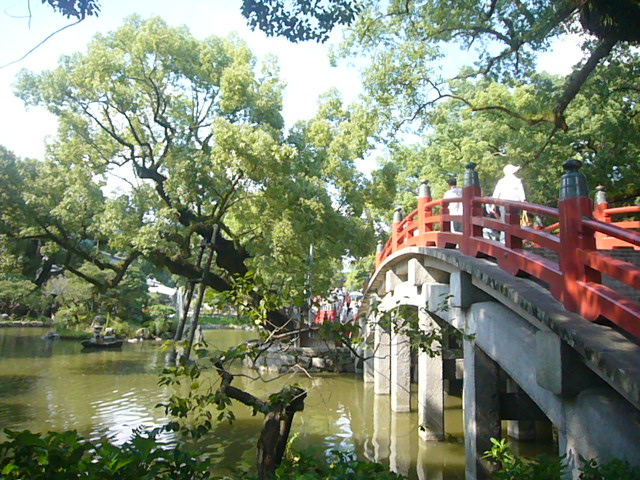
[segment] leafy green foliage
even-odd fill
[[[147,432],[135,432],[131,440],[120,446],[107,443],[94,444],[82,438],[74,430],[58,433],[36,434],[28,431],[16,432],[5,430],[8,440],[0,444],[0,477],[7,480],[15,480],[28,478],[34,480],[106,479],[194,480],[211,478],[209,471],[209,461],[200,459],[178,447],[169,447],[161,443],[157,435],[161,432],[157,429]]]
[[[203,480],[212,478],[209,460],[178,447],[169,447],[158,439],[159,429],[148,432],[137,431],[129,441],[120,446],[108,443],[92,443],[81,437],[74,430],[58,433],[36,434],[28,431],[16,432],[5,430],[8,440],[0,444],[0,477],[7,480],[15,480],[27,478],[35,480],[79,479],[104,480],[110,479],[129,480]],[[352,453],[334,451],[328,459],[289,448],[287,457],[277,470],[273,479],[279,480],[296,479],[317,480],[342,479],[369,480],[397,480],[403,477],[388,471],[384,465],[357,460]],[[236,475],[237,480],[247,480],[257,478],[247,473]]]
[[[348,111],[335,93],[324,98],[318,116],[284,133],[281,113],[283,84],[277,75],[277,64],[270,58],[260,66],[245,44],[236,37],[197,40],[184,27],[174,29],[158,18],[143,20],[133,16],[117,31],[95,37],[85,53],[62,58],[57,69],[37,74],[22,72],[17,84],[18,94],[29,105],[42,105],[59,118],[59,134],[45,163],[18,162],[7,174],[7,184],[12,185],[1,208],[16,239],[39,237],[49,258],[80,277],[84,261],[112,274],[84,278],[102,289],[114,288],[123,280],[125,271],[139,258],[180,277],[193,280],[203,277],[196,260],[199,246],[217,227],[215,263],[207,279],[208,287],[220,292],[232,289],[233,277],[243,277],[250,271],[270,285],[285,284],[301,295],[309,268],[308,251],[313,242],[318,256],[313,265],[316,288],[325,289],[346,252],[359,257],[373,248],[371,222],[363,213],[367,181],[353,163],[365,153],[372,130],[366,110]],[[129,183],[126,189],[105,197],[102,180],[113,175],[124,176]]]
[[[150,335],[154,337],[162,337],[172,330],[175,320],[175,309],[173,306],[160,304],[156,304],[148,306],[146,313],[150,318],[150,319],[144,322],[143,326],[148,329]]]
[[[605,4],[609,2],[587,2],[573,1],[563,2],[527,0],[516,4],[505,2],[459,2],[453,5],[447,1],[416,2],[368,0],[353,27],[344,51],[373,58],[366,84],[381,109],[388,114],[401,114],[404,120],[411,122],[413,112],[420,116],[429,110],[438,100],[452,95],[450,80],[462,78],[484,78],[510,85],[524,81],[534,72],[537,54],[548,49],[554,39],[564,39],[567,34],[581,31],[575,18],[598,3]],[[591,55],[593,61],[586,68],[584,63],[576,67],[576,74],[566,80],[561,93],[554,98],[549,108],[549,115],[545,120],[560,128],[566,128],[562,118],[565,108],[601,59],[609,55],[614,45],[623,49],[639,39],[604,36],[603,42],[585,42],[584,49],[587,56]],[[636,2],[623,0],[613,8],[606,8],[609,24],[626,22],[624,4],[635,10],[639,9]],[[448,55],[466,58],[467,68],[457,71],[442,65],[442,58]],[[503,112],[518,112],[503,107]]]
[[[159,431],[136,432],[131,440],[120,446],[107,443],[94,444],[85,440],[74,431],[58,433],[36,434],[27,431],[17,432],[5,430],[8,440],[0,444],[0,475],[7,480],[15,480],[27,478],[35,480],[77,479],[162,480],[202,480],[213,478],[209,470],[209,461],[177,447],[167,447],[158,438]],[[385,480],[397,480],[403,477],[389,471],[381,464],[358,461],[352,453],[334,451],[328,460],[290,449],[287,458],[277,470],[274,479],[286,480],[291,479],[322,480],[326,479]],[[248,480],[256,477],[246,473],[237,475],[237,480]]]
[[[459,98],[443,99],[426,117],[432,131],[425,132],[422,145],[397,145],[390,148],[391,156],[383,168],[387,170],[393,168],[395,173],[395,204],[402,206],[405,214],[416,208],[416,195],[421,179],[430,180],[433,198],[440,198],[448,188],[446,182],[450,175],[456,176],[461,184],[465,164],[470,161],[479,164],[478,171],[484,193],[490,195],[506,163],[522,165],[519,175],[523,180],[528,202],[556,206],[563,161],[574,156],[584,162],[583,170],[591,186],[605,185],[610,203],[616,205],[633,204],[638,196],[640,142],[637,109],[639,98],[628,85],[626,76],[640,69],[640,57],[635,53],[629,52],[623,56],[614,55],[609,68],[593,75],[567,111],[567,118],[573,128],[561,135],[553,134],[553,128],[543,122],[532,124],[525,118],[508,117],[490,106],[500,105],[519,110],[529,118],[546,116],[544,106],[556,95],[562,83],[559,77],[542,74],[531,77],[530,84],[512,87],[491,81],[456,82],[456,94]],[[387,208],[386,217],[390,222],[391,209]]]
[[[296,0],[292,1],[274,0],[243,0],[241,10],[242,14],[247,18],[249,25],[253,28],[258,28],[270,36],[275,35],[283,36],[293,42],[309,40],[326,41],[331,30],[338,25],[349,25],[361,9],[360,2],[353,0],[335,0],[328,2],[313,0]]]
[[[494,474],[494,478],[501,480],[560,480],[567,477],[567,466],[564,457],[558,458],[552,458],[546,455],[540,455],[533,459],[524,459],[513,455],[509,443],[505,438],[499,440],[491,438],[492,448],[482,457],[497,463],[501,466],[498,472]],[[579,480],[640,480],[640,467],[632,466],[629,462],[618,459],[603,463],[598,462],[593,459],[589,460],[581,459],[583,465],[580,469]]]
[[[420,181],[425,178],[431,182],[434,198],[440,198],[446,189],[449,174],[461,178],[466,162],[477,162],[485,193],[491,193],[505,163],[521,165],[528,198],[537,203],[552,205],[557,201],[557,184],[548,180],[561,177],[561,163],[577,154],[585,162],[584,171],[591,185],[604,184],[614,205],[632,204],[639,195],[637,185],[638,157],[638,93],[631,79],[636,78],[640,62],[636,49],[624,41],[601,42],[587,35],[583,39],[584,60],[575,65],[572,76],[552,76],[535,71],[538,55],[580,29],[576,19],[590,9],[600,12],[609,26],[625,22],[625,8],[638,8],[637,3],[623,1],[614,6],[606,2],[557,2],[547,1],[501,2],[381,2],[369,0],[349,32],[340,55],[370,58],[370,63],[364,72],[365,100],[368,110],[378,121],[377,133],[389,148],[389,157],[374,175],[377,197],[387,201],[374,211],[376,218],[391,221],[392,205],[401,205],[406,213],[415,208],[415,195]]]
[[[159,385],[169,387],[171,393],[166,402],[159,403],[157,407],[164,408],[165,414],[170,415],[173,419],[167,426],[168,430],[180,432],[193,438],[200,438],[211,430],[217,421],[227,420],[232,423],[235,418],[232,412],[226,409],[231,403],[228,398],[218,392],[218,386],[214,379],[203,375],[203,369],[196,362],[189,364],[182,362],[179,366],[164,368],[159,381]]]
[[[57,313],[57,320],[66,327],[87,327],[97,314],[108,315],[113,322],[122,321],[132,324],[141,324],[143,320],[143,308],[149,303],[149,296],[145,280],[137,268],[131,267],[117,287],[102,292],[96,286],[73,274],[66,274],[61,279],[57,279],[58,287],[56,300],[60,307]],[[82,274],[96,278],[108,279],[109,273],[100,270],[92,264],[86,263],[77,270]]]
[[[613,479],[620,480],[636,480],[640,479],[640,467],[631,465],[626,461],[617,459],[604,463],[600,463],[593,459],[586,462],[581,469],[580,480],[609,480]]]
[[[17,275],[4,274],[0,273],[0,312],[5,313],[13,317],[29,316],[33,317],[37,317],[44,314],[50,305],[49,299],[40,292],[34,283]]]
[[[245,323],[270,330],[269,319],[269,312],[298,304],[301,300],[301,290],[294,284],[284,282],[276,289],[275,285],[268,284],[261,277],[257,277],[254,271],[250,270],[243,276],[235,275],[230,278],[230,289],[220,292],[211,292],[208,296],[208,302],[213,308],[221,310],[231,307],[235,311],[238,318],[244,319]]]
[[[100,5],[98,0],[42,0],[42,2],[47,4],[67,18],[74,17],[80,20],[84,19],[87,16],[98,16],[100,9]]]
[[[286,458],[277,470],[275,476],[275,480],[331,480],[335,479],[364,480],[400,480],[405,477],[390,471],[385,465],[377,463],[358,460],[353,452],[332,451],[328,458],[320,460],[308,452],[299,451],[289,446]]]
[[[346,275],[345,288],[349,291],[358,290],[363,291],[369,279],[375,268],[375,255],[372,254],[358,259],[354,260],[350,265]]]

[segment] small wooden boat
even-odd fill
[[[84,349],[114,349],[121,348],[124,342],[124,339],[118,339],[113,335],[109,334],[112,329],[105,329],[107,321],[107,319],[101,315],[97,315],[92,322],[92,326],[94,329],[93,337],[80,341]],[[107,335],[104,334],[106,330]]]
[[[121,348],[125,340],[115,338],[115,337],[95,335],[94,337],[80,341],[84,349],[112,349]]]

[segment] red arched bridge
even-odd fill
[[[594,204],[589,197],[585,176],[579,172],[581,162],[569,159],[564,165],[567,172],[562,178],[558,208],[499,199],[483,196],[474,162],[467,165],[463,195],[460,199],[432,199],[427,184],[423,182],[418,198],[418,208],[403,219],[400,210],[396,209],[391,236],[386,245],[378,247],[376,268],[380,266],[388,256],[401,249],[415,246],[449,248],[458,248],[463,254],[473,257],[493,257],[501,269],[515,275],[526,275],[545,284],[556,299],[560,300],[568,310],[578,313],[590,321],[608,320],[635,337],[640,339],[640,304],[637,300],[640,289],[640,267],[611,254],[612,249],[640,249],[640,220],[614,221],[619,215],[640,215],[640,206],[609,208],[604,191],[599,187]],[[521,213],[525,212],[552,220],[552,224],[545,228],[521,225]],[[504,207],[504,220],[483,216],[484,207]],[[449,203],[462,202],[463,216],[449,215]],[[493,240],[484,235],[487,229],[503,233],[504,242]],[[602,280],[603,275],[609,277],[627,287],[620,289],[605,285]],[[454,222],[462,223],[462,233],[453,232],[450,225]]]
[[[483,197],[474,162],[466,166],[463,194],[459,199],[432,199],[426,182],[421,185],[417,209],[405,217],[396,209],[390,241],[378,247],[376,268],[367,286],[360,318],[367,341],[362,345],[365,382],[371,382],[376,395],[390,395],[389,405],[394,414],[415,409],[411,383],[417,381],[417,410],[423,440],[441,440],[446,437],[444,392],[455,393],[462,383],[467,480],[489,478],[490,468],[481,457],[491,446],[490,439],[502,436],[501,421],[508,421],[508,434],[516,439],[537,438],[536,422],[547,421],[557,429],[559,453],[565,455],[575,472],[581,458],[595,458],[605,461],[618,457],[640,465],[640,267],[636,266],[640,253],[640,220],[624,220],[640,213],[639,207],[609,208],[603,190],[598,190],[594,208],[579,161],[568,160],[560,184],[558,208]],[[442,355],[431,356],[424,352],[411,353],[411,341],[401,321],[389,323],[387,313],[398,316],[416,314],[421,331],[436,333]],[[503,207],[504,219],[494,219],[482,215],[485,207]],[[544,220],[537,226],[520,225],[522,211]],[[461,201],[463,215],[450,215],[449,204]],[[451,230],[453,222],[461,224],[460,233]]]

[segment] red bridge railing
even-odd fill
[[[640,288],[640,267],[609,254],[606,250],[617,249],[640,250],[640,221],[634,220],[613,221],[613,215],[640,215],[640,207],[609,208],[601,188],[596,195],[596,209],[589,197],[585,176],[579,172],[581,161],[569,160],[564,165],[566,172],[562,178],[558,208],[482,196],[475,163],[467,164],[462,198],[432,200],[427,184],[422,184],[418,200],[418,208],[402,219],[401,209],[396,209],[391,236],[387,244],[378,248],[376,269],[395,251],[414,246],[448,248],[459,248],[462,253],[474,257],[490,257],[496,260],[499,267],[514,275],[528,275],[546,284],[554,297],[563,303],[568,310],[578,313],[590,321],[608,320],[633,336],[640,339],[640,303],[635,299]],[[520,225],[523,210],[544,220],[549,227]],[[504,207],[504,219],[497,219],[483,216],[484,206]],[[603,285],[603,275],[629,287],[632,295],[621,293],[624,289]],[[449,203],[463,203],[463,216],[449,215]],[[450,225],[454,222],[462,224],[462,233],[453,232]],[[494,240],[487,233],[501,232],[502,241]]]

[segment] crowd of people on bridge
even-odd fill
[[[361,304],[362,293],[358,292],[349,292],[343,287],[331,290],[327,297],[315,297],[313,302],[312,311],[315,324],[321,324],[327,322],[334,322],[338,321],[343,324],[352,322],[356,317]]]

